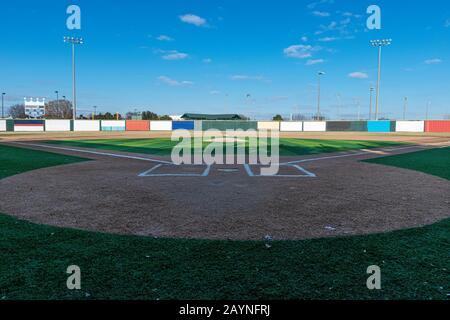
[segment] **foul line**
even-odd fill
[[[163,164],[168,164],[172,165],[174,163],[166,161],[140,157],[123,155],[111,153],[100,152],[85,150],[70,148],[60,147],[45,145],[29,143],[11,142],[9,143],[14,144],[16,144],[26,146],[45,148],[52,149],[67,151],[71,151],[76,152],[90,154],[106,156],[118,158],[121,158],[151,162]]]
[[[340,155],[326,157],[312,158],[307,159],[299,160],[283,163],[280,165],[290,165],[309,162],[313,162],[327,160],[343,158],[350,157],[354,157],[364,155],[373,154],[369,151],[366,151],[362,152]],[[417,149],[426,148],[422,146],[409,146],[411,147],[406,147],[391,149],[374,149],[373,151],[379,150],[383,151],[387,151],[387,152],[404,150],[409,149]]]

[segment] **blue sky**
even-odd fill
[[[71,100],[71,54],[69,46],[63,43],[63,36],[84,36],[85,44],[77,50],[78,91],[79,109],[86,114],[98,105],[98,110],[124,113],[135,108],[173,115],[188,112],[223,113],[243,113],[256,118],[266,118],[275,114],[315,113],[318,71],[326,72],[322,79],[322,107],[327,116],[336,117],[339,109],[340,117],[357,118],[359,104],[361,115],[367,117],[369,106],[369,87],[377,81],[377,51],[368,44],[371,39],[392,38],[395,42],[383,52],[382,94],[381,115],[400,119],[403,114],[403,98],[408,97],[408,118],[424,118],[427,102],[431,102],[430,117],[439,118],[450,113],[449,95],[450,89],[450,4],[440,0],[416,1],[285,0],[273,1],[239,0],[91,1],[7,1],[2,6],[0,60],[0,90],[7,93],[6,105],[21,102],[24,96],[53,98],[55,89]],[[82,31],[69,31],[66,27],[66,8],[72,4],[80,5],[82,12]],[[366,9],[372,3],[382,8],[382,29],[377,31],[366,30]]]

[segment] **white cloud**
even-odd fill
[[[208,58],[204,59],[203,58],[203,63],[210,64],[208,63],[212,63],[212,59]]]
[[[211,93],[209,94],[214,95],[219,95],[221,92],[217,90],[213,90],[209,92]]]
[[[158,77],[158,79],[160,82],[166,84],[170,86],[190,86],[194,84],[193,82],[189,81],[180,81],[173,79],[170,78],[166,76],[162,76]]]
[[[175,50],[171,51],[162,51],[163,54],[162,59],[167,60],[173,61],[178,60],[183,60],[188,58],[189,56],[188,54],[179,52]]]
[[[351,78],[358,79],[365,79],[369,78],[368,74],[367,74],[363,72],[354,72],[347,75]]]
[[[230,78],[231,80],[236,81],[245,81],[249,80],[267,82],[271,82],[262,76],[258,76],[242,75],[232,75]]]
[[[329,4],[333,4],[334,2],[334,0],[318,0],[320,1],[316,1],[311,3],[307,5],[307,8],[312,9],[316,8],[317,6]]]
[[[304,42],[307,42],[308,41],[308,37],[304,36],[300,39]]]
[[[185,14],[187,15],[180,16],[180,20],[183,22],[194,25],[199,27],[201,26],[205,26],[207,21],[205,19],[193,14]]]
[[[325,62],[325,60],[321,59],[311,59],[307,61],[306,64],[308,66],[319,64],[321,64]]]
[[[312,56],[312,53],[315,49],[310,45],[292,45],[287,48],[284,49],[284,53],[287,57],[294,58],[303,59],[308,58]]]
[[[444,25],[447,29],[448,28],[450,27],[450,18],[446,20]]]
[[[339,40],[338,38],[334,37],[323,37],[325,38],[320,38],[319,41],[322,42],[331,42]]]
[[[171,42],[169,41],[174,41],[174,39],[166,35],[161,35],[156,38],[156,39],[160,41],[166,41]]]
[[[329,12],[319,11],[314,11],[311,13],[315,16],[320,17],[329,17],[331,14]]]
[[[424,61],[425,64],[430,65],[440,64],[444,61],[443,60],[438,58],[433,58],[435,59],[429,59]]]

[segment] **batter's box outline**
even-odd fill
[[[193,173],[181,173],[167,174],[163,174],[155,173],[158,169],[165,166],[178,167],[180,167],[174,164],[160,164],[156,165],[150,169],[138,175],[140,177],[207,177],[209,174],[211,170],[211,166],[209,165],[191,165],[191,166],[206,167],[206,168],[203,172],[199,174]]]
[[[280,175],[282,174],[274,175],[256,175],[249,164],[245,164],[244,167],[247,173],[250,177],[266,177],[287,178],[315,178],[318,176],[317,175],[309,171],[298,165],[294,164],[281,164],[278,166],[283,167],[289,167],[297,169],[298,171],[302,173],[303,174],[295,175]],[[261,167],[263,166],[259,165],[257,166]]]

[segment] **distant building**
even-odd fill
[[[245,116],[240,115],[236,114],[220,114],[216,115],[206,114],[186,114],[181,117],[184,120],[212,120],[212,121],[216,120],[227,121],[248,120]]]
[[[29,98],[24,98],[25,110],[25,115],[29,118],[35,119],[39,118],[43,118],[45,115],[45,98],[41,100],[38,97],[35,101],[33,98],[27,99]]]
[[[179,121],[183,120],[182,115],[173,115],[169,116],[173,121]]]

